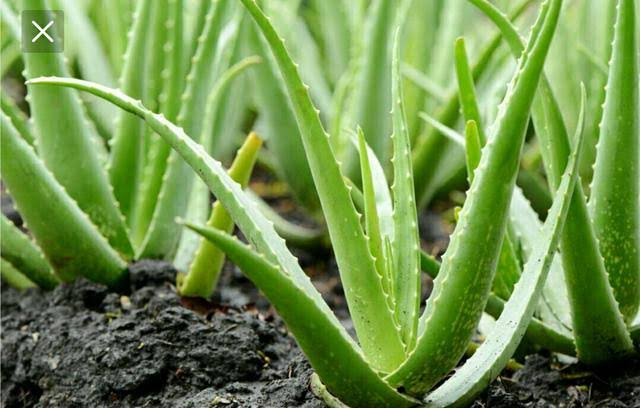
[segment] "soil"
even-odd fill
[[[48,294],[33,289],[22,294],[2,286],[2,407],[207,407],[323,407],[307,388],[311,369],[278,318],[268,312],[262,313],[249,302],[240,307],[224,306],[203,302],[182,302],[172,285],[176,272],[170,265],[162,262],[143,261],[132,265],[130,292],[126,294],[109,293],[104,287],[83,280],[60,286]],[[223,290],[218,296],[223,303],[238,304],[244,300]]]
[[[124,293],[110,293],[105,287],[82,280],[63,285],[48,293],[34,289],[20,293],[3,284],[1,303],[1,407],[178,407],[317,408],[325,406],[309,390],[310,367],[281,321],[255,287],[231,264],[226,265],[218,291],[210,302],[179,298],[173,285],[176,272],[170,264],[157,261],[141,261],[130,266],[130,284]],[[607,372],[594,373],[578,365],[561,365],[543,354],[529,356],[522,369],[514,373],[506,372],[473,404],[473,408],[494,407],[633,407],[640,408],[640,361],[630,362]],[[328,250],[313,254],[301,251],[295,254],[329,304],[349,331],[353,332],[333,257]],[[425,249],[436,256],[447,247],[449,228],[436,213],[426,213],[420,220]],[[20,220],[3,197],[3,210],[18,224]],[[425,279],[425,299],[430,291],[430,282]]]
[[[585,407],[630,408],[640,408],[640,360],[622,362],[615,366],[596,372],[579,364],[563,365],[544,355],[536,354],[527,357],[524,367],[511,376],[504,374],[493,383],[483,397],[474,403],[473,408],[489,407],[500,408],[529,408],[556,407],[579,408]]]

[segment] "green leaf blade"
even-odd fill
[[[633,321],[640,305],[640,182],[640,108],[637,28],[635,1],[619,0],[618,12],[609,77],[600,132],[589,207],[610,282],[622,313],[628,321]]]
[[[44,258],[42,253],[39,248],[35,246],[28,237],[21,232],[14,224],[3,215],[0,215],[0,234],[3,238],[0,242],[0,255],[14,267],[39,287],[46,290],[51,290],[59,283],[59,279],[52,273],[51,268]]]
[[[512,296],[507,303],[495,326],[484,342],[469,360],[450,378],[441,386],[427,397],[427,407],[438,407],[463,406],[470,403],[499,374],[515,351],[525,333],[535,310],[555,253],[570,204],[574,188],[578,179],[578,165],[584,139],[584,93],[577,140],[575,148],[557,192],[556,199],[543,228],[542,237],[534,251],[534,254],[526,265]]]
[[[396,317],[401,329],[405,346],[409,350],[414,349],[416,336],[421,294],[421,285],[419,265],[419,253],[420,247],[417,222],[417,214],[411,156],[411,150],[402,91],[399,55],[399,30],[397,30],[394,43],[392,69],[392,115],[393,131],[392,138],[394,154],[393,158],[394,180],[392,187],[394,206],[393,210],[394,232],[393,248],[394,268],[394,295],[396,302]]]
[[[206,240],[202,240],[198,246],[192,263],[182,285],[178,289],[182,296],[196,296],[207,298],[211,296],[216,286],[225,258],[222,251]],[[239,150],[228,172],[230,177],[240,184],[242,188],[246,188],[254,166],[262,141],[256,134],[251,133]],[[214,206],[206,227],[230,233],[234,225],[233,221],[228,213],[218,201]]]
[[[392,370],[404,357],[404,350],[394,323],[392,313],[387,307],[380,279],[375,269],[375,264],[368,247],[360,221],[352,202],[322,123],[308,93],[308,89],[301,80],[295,64],[291,59],[282,41],[266,17],[253,0],[241,0],[244,5],[256,22],[270,46],[282,74],[301,133],[305,150],[327,222],[329,233],[332,239],[351,315],[365,353],[375,367],[384,370]]]
[[[267,296],[294,335],[299,345],[304,351],[314,369],[333,394],[345,403],[355,407],[410,407],[417,403],[394,390],[373,370],[350,337],[332,313],[328,314],[316,303],[318,299],[311,296],[284,272],[240,242],[219,230],[188,225],[223,250]]]
[[[143,168],[143,145],[145,129],[144,121],[128,112],[120,111],[113,137],[110,142],[111,148],[108,170],[110,180],[114,194],[119,203],[121,210],[128,222],[130,227],[132,223],[132,213],[135,204],[137,188],[141,180],[141,175]],[[143,0],[138,2],[134,18],[134,22],[130,32],[130,38],[125,55],[123,69],[120,81],[120,86],[123,92],[134,98],[142,99],[145,91],[146,75],[142,78],[140,74],[144,72],[147,52],[147,31],[152,22],[153,0]]]
[[[0,161],[2,177],[20,213],[25,220],[38,245],[61,280],[70,281],[79,276],[86,276],[91,280],[113,286],[120,284],[125,277],[126,264],[112,248],[74,201],[46,168],[30,146],[19,136],[7,117],[0,114],[2,159]],[[42,206],[42,199],[47,199],[48,206]]]
[[[548,50],[557,24],[562,0],[552,0],[545,2],[529,41],[527,52],[520,61],[518,72],[511,83],[499,116],[494,136],[487,145],[466,202],[444,258],[441,271],[434,284],[434,290],[427,303],[421,333],[414,350],[400,368],[387,378],[393,386],[404,386],[408,393],[415,395],[423,394],[452,369],[462,356],[473,334],[489,294],[506,227],[509,206],[514,187],[519,161],[529,117],[529,113]],[[483,250],[477,253],[480,246]]]
[[[114,248],[126,258],[130,258],[133,252],[121,213],[118,208],[106,175],[101,165],[95,144],[98,137],[89,125],[83,106],[77,94],[73,90],[34,88],[28,87],[28,98],[34,123],[33,129],[36,136],[39,156],[67,192],[96,225]],[[66,76],[68,71],[61,54],[56,53],[24,53],[26,79],[50,75]],[[48,10],[47,2],[40,0],[25,0],[24,9],[37,10]]]

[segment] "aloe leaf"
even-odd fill
[[[68,24],[69,31],[67,38],[72,38],[77,49],[78,64],[83,78],[109,86],[115,85],[116,81],[107,55],[89,17],[74,0],[55,0],[54,4],[59,4],[66,14],[67,22],[72,20],[73,24]],[[113,118],[117,115],[113,106],[103,101],[88,99],[85,104],[96,126],[103,137],[110,137],[113,130]]]
[[[531,342],[546,349],[551,350],[567,355],[572,356],[576,355],[574,339],[568,335],[557,330],[553,327],[542,321],[534,317],[528,326],[524,337]],[[441,265],[436,259],[421,250],[421,270],[426,273],[433,279],[437,277]],[[489,297],[485,308],[485,312],[497,320],[502,313],[505,307],[505,300],[492,293]],[[550,269],[554,268],[552,263]]]
[[[427,74],[431,65],[435,61],[434,50],[437,46],[436,37],[440,28],[442,9],[446,2],[438,1],[410,0],[406,3],[408,7],[406,19],[402,25],[402,43],[401,69],[405,78],[403,86],[406,113],[411,143],[414,144],[423,126],[417,115],[418,112],[424,109],[424,102],[430,97],[436,104],[443,103],[449,93],[432,80],[431,73]],[[433,90],[439,89],[439,96],[412,81],[406,74],[405,68],[409,68],[432,84],[436,85]]]
[[[198,41],[199,45],[192,63],[191,70],[187,76],[186,88],[182,96],[180,112],[176,122],[185,129],[186,134],[198,140],[201,135],[208,94],[214,84],[216,79],[228,67],[230,46],[236,38],[240,15],[237,11],[237,3],[230,0],[220,0],[211,7],[205,23],[204,32]],[[147,232],[139,251],[139,257],[162,258],[172,254],[179,241],[179,226],[172,221],[178,216],[182,216],[187,208],[194,177],[193,173],[175,151],[169,155],[162,185]]]
[[[34,85],[52,85],[69,87],[85,91],[109,101],[119,107],[144,118],[148,125],[178,152],[187,162],[204,180],[209,188],[229,213],[244,234],[260,252],[267,256],[269,261],[279,265],[290,274],[302,285],[312,286],[295,259],[286,248],[284,242],[276,233],[271,222],[264,217],[255,201],[241,189],[239,185],[228,177],[227,173],[219,162],[207,155],[201,145],[194,141],[180,128],[170,122],[162,115],[154,114],[144,107],[141,102],[128,97],[121,92],[98,84],[71,78],[43,77],[29,81]]]
[[[440,102],[446,102],[448,95],[447,91],[427,75],[419,71],[415,68],[406,64],[403,64],[401,69],[402,71],[402,75],[427,93],[431,97]]]
[[[542,319],[555,329],[567,335],[571,335],[571,319],[570,308],[561,257],[556,255],[552,263],[546,285],[543,291],[539,312]],[[522,249],[524,260],[530,259],[536,242],[540,240],[541,222],[524,195],[521,190],[516,189],[512,198],[511,211],[511,225],[514,237]]]
[[[636,32],[636,1],[619,0],[612,57],[610,63],[606,95],[595,164],[589,208],[594,227],[610,282],[621,312],[627,321],[633,321],[640,305],[640,182],[640,94],[638,58],[638,42]]]
[[[560,244],[565,276],[572,313],[572,321],[579,358],[586,363],[595,364],[614,359],[629,352],[633,347],[612,290],[589,215],[582,187],[578,184],[572,198],[572,204],[564,227]],[[563,118],[549,82],[543,77],[537,97],[532,109],[532,115],[550,185],[555,189],[559,183],[559,170],[566,165],[570,152],[570,144]],[[492,20],[503,33],[514,55],[519,55],[523,48],[522,40],[507,18],[492,5],[485,0],[469,0]],[[598,302],[593,301],[594,297],[599,298]]]
[[[476,353],[442,385],[427,397],[426,407],[443,407],[464,406],[472,401],[502,370],[518,346],[532,317],[545,282],[552,261],[554,256],[570,204],[574,188],[578,179],[578,165],[584,139],[584,116],[585,96],[583,88],[582,108],[577,132],[576,144],[561,183],[557,191],[556,199],[541,233],[542,239],[538,243],[533,255],[526,265],[512,296],[506,305],[496,324]]]
[[[1,105],[1,109],[4,114],[7,115],[18,132],[32,147],[35,143],[35,137],[27,117],[9,97],[3,91],[0,96]]]
[[[121,209],[130,227],[132,223],[132,211],[135,203],[137,187],[140,182],[143,163],[143,137],[145,130],[144,121],[128,112],[120,111],[114,135],[110,142],[111,146],[111,152],[108,170],[115,197],[118,201]],[[124,60],[124,64],[120,81],[120,87],[125,93],[135,98],[142,99],[146,83],[144,79],[140,77],[140,73],[144,71],[147,49],[147,32],[152,20],[153,0],[143,0],[138,2],[134,18],[134,22],[129,34],[130,38]]]
[[[328,246],[326,231],[321,228],[308,228],[289,221],[285,219],[279,214],[271,208],[271,206],[250,190],[245,191],[258,205],[265,217],[274,224],[274,228],[278,235],[283,238],[290,247],[306,249],[312,250],[320,247],[324,247]]]
[[[73,90],[55,89],[32,89],[28,88],[28,98],[34,123],[33,129],[36,136],[39,155],[47,167],[66,191],[78,204],[81,210],[85,212],[114,248],[127,258],[131,256],[133,251],[126,232],[124,221],[115,201],[107,176],[101,166],[95,144],[97,137],[87,121],[84,109],[78,96]],[[66,76],[68,71],[60,53],[24,53],[26,78],[48,75]],[[42,0],[24,0],[24,9],[45,10],[48,3]]]
[[[197,247],[194,259],[182,284],[178,289],[182,296],[196,296],[207,298],[212,294],[217,284],[224,261],[224,253],[208,241],[202,240]],[[228,172],[230,177],[244,188],[246,188],[254,166],[262,141],[255,133],[251,133],[238,151],[235,159]],[[234,224],[230,216],[220,203],[215,203],[211,215],[206,226],[228,233],[232,231]]]
[[[184,87],[183,62],[184,51],[183,12],[183,0],[168,0],[169,12],[167,43],[165,47],[165,59],[169,62],[162,74],[164,85],[160,98],[160,109],[169,121],[175,121],[179,112],[181,100],[180,96]],[[139,191],[139,199],[135,202],[136,207],[133,212],[134,217],[131,234],[133,242],[138,246],[142,243],[150,224],[161,188],[167,162],[171,149],[169,145],[162,140],[156,140],[149,149],[148,158]]]
[[[333,83],[336,83],[347,68],[349,63],[350,53],[351,31],[346,8],[347,4],[342,0],[313,0],[311,3],[321,21],[319,23],[322,40],[324,58],[325,62],[326,70]]]
[[[383,248],[384,244],[383,236],[380,227],[380,221],[377,210],[376,201],[376,187],[374,184],[369,155],[369,147],[367,146],[364,134],[361,128],[358,128],[358,147],[360,159],[363,190],[365,226],[371,254],[374,258],[377,272],[380,276],[390,309],[394,307],[393,302],[394,297],[391,291],[391,271],[386,270],[387,262]]]
[[[235,238],[229,236],[223,232],[212,228],[204,228],[187,224],[188,227],[201,234],[225,252],[269,299],[285,322],[301,348],[307,356],[312,366],[329,390],[343,402],[353,406],[392,407],[409,407],[415,405],[416,401],[400,394],[385,383],[366,361],[354,343],[332,313],[328,315],[318,304],[318,298],[309,294],[306,289],[300,286],[284,272]]]
[[[323,66],[319,45],[307,25],[297,11],[300,7],[301,2],[297,0],[290,2],[285,2],[277,0],[265,0],[263,9],[264,13],[270,17],[273,25],[282,38],[287,42],[290,54],[299,64],[299,73],[304,82],[310,86],[309,91],[312,99],[326,119],[330,120],[329,116],[332,96],[328,78],[322,68]]]
[[[270,46],[282,74],[301,133],[305,151],[321,202],[334,248],[351,315],[360,341],[366,356],[374,367],[383,370],[392,370],[404,357],[404,349],[398,332],[391,329],[395,327],[392,313],[387,307],[381,281],[375,269],[375,264],[368,247],[363,230],[331,147],[329,140],[307,90],[299,75],[295,64],[291,59],[282,41],[266,17],[253,0],[241,0],[244,5],[256,22]]]
[[[248,68],[262,61],[256,56],[243,59],[223,73],[214,86],[207,100],[206,115],[200,139],[203,146],[210,146],[214,134],[210,132],[213,126],[211,122],[216,114],[216,109],[222,102],[222,97],[234,79]],[[211,208],[208,189],[202,180],[196,179],[192,188],[185,219],[194,223],[205,223]],[[174,265],[181,271],[188,271],[201,244],[202,240],[199,235],[191,231],[183,231],[174,260]],[[195,276],[199,276],[196,282],[202,282],[203,271]],[[188,291],[193,292],[190,296],[197,296],[193,288]],[[215,287],[215,283],[211,282],[212,291]],[[225,215],[218,215],[224,219],[229,217]],[[218,228],[225,230],[222,223]],[[200,291],[206,291],[206,287],[202,287]],[[207,294],[199,296],[207,297],[212,293]],[[223,256],[219,260],[222,262]],[[215,276],[217,282],[217,272]],[[235,178],[234,180],[241,182]]]
[[[392,136],[394,156],[392,160],[394,171],[394,181],[392,187],[394,207],[393,213],[394,229],[393,254],[395,262],[394,267],[394,295],[396,303],[396,318],[400,326],[406,348],[410,350],[414,347],[416,335],[421,293],[419,263],[419,252],[420,248],[417,221],[417,212],[414,191],[411,156],[411,150],[402,91],[399,56],[399,31],[397,31],[394,42],[392,69],[392,112],[393,132]]]
[[[389,92],[391,75],[390,54],[392,46],[392,24],[394,20],[395,11],[394,0],[374,0],[370,6],[363,30],[363,46],[358,76],[357,75],[353,99],[354,109],[353,123],[362,126],[368,144],[374,151],[381,162],[386,164],[388,155],[388,136],[392,128],[391,119],[388,114],[392,106]],[[347,174],[352,174],[352,170],[347,170]],[[357,162],[353,160],[354,169]]]
[[[36,242],[59,278],[64,281],[69,281],[79,276],[85,276],[94,281],[116,287],[126,275],[125,270],[126,264],[110,246],[106,240],[40,160],[31,147],[20,137],[8,118],[3,113],[0,117],[2,135],[1,139],[2,157],[0,161],[2,178]],[[47,200],[48,205],[43,206],[43,198]],[[38,262],[35,257],[32,262]]]
[[[416,347],[399,369],[386,378],[395,387],[402,386],[412,395],[422,395],[452,369],[463,355],[488,298],[507,223],[509,206],[515,183],[520,156],[529,119],[529,114],[547,53],[557,24],[562,0],[551,0],[544,3],[528,44],[527,51],[520,60],[519,68],[510,85],[496,122],[495,133],[486,147],[448,249],[444,256],[441,270],[434,284],[434,289],[423,316],[423,328],[418,338]],[[480,252],[476,249],[480,246],[484,249]]]
[[[207,115],[207,119],[203,125],[203,135],[210,135],[209,146],[205,145],[211,155],[225,161],[231,160],[238,146],[238,141],[244,138],[247,119],[251,118],[252,100],[252,90],[249,78],[236,81],[230,86],[225,89],[211,116]],[[248,17],[243,15],[238,29],[238,33],[230,54],[229,65],[243,63],[247,57],[251,62],[249,67],[262,61],[257,55],[251,55],[247,53],[247,46],[250,27],[252,23]],[[203,138],[203,143],[207,142]]]
[[[5,281],[11,286],[20,291],[30,288],[37,286],[9,262],[3,258],[0,258],[0,275],[4,281]]]
[[[199,46],[200,39],[205,31],[206,20],[211,12],[211,8],[216,7],[216,2],[211,0],[195,0],[192,4],[197,2],[197,6],[194,9],[194,18],[191,25],[186,25],[191,28],[188,33],[185,33],[185,39],[186,43],[185,52],[185,56],[188,57],[188,65],[183,70],[187,72],[191,70],[191,65],[193,62],[191,58],[195,55]]]
[[[365,144],[367,152],[367,160],[371,175],[371,181],[374,197],[374,201],[376,209],[376,215],[379,221],[379,229],[382,237],[393,241],[394,235],[393,206],[393,201],[384,170],[373,150],[367,145],[365,140]],[[349,180],[345,179],[352,196],[357,195],[358,197],[354,202],[357,211],[361,212],[365,212],[364,195],[362,191]],[[359,143],[355,142],[354,144],[359,148]],[[362,128],[358,128],[358,133]]]
[[[468,120],[465,129],[465,150],[467,169],[469,184],[472,183],[475,170],[479,165],[481,157],[481,150],[483,145],[477,123],[475,120]]]
[[[481,149],[485,144],[487,139],[485,135],[477,99],[473,75],[469,66],[464,38],[456,39],[455,48],[455,61],[461,105],[464,119],[468,123],[465,132],[465,151],[469,184],[473,182],[473,176],[481,155]],[[504,299],[509,298],[514,285],[520,275],[520,265],[516,256],[510,230],[508,229],[503,244],[493,285],[493,290],[496,294]]]
[[[59,282],[56,276],[52,273],[51,268],[44,258],[42,253],[39,248],[35,246],[28,237],[24,234],[9,220],[4,215],[0,215],[0,230],[2,238],[0,245],[0,254],[4,260],[9,262],[32,282],[36,284],[41,288],[47,290],[53,289]]]
[[[466,50],[464,38],[460,37],[455,41],[455,63],[460,99],[460,104],[462,108],[464,118],[466,122],[473,121],[475,122],[479,140],[482,147],[485,144],[487,139],[484,133],[484,128],[478,104],[474,82],[473,74],[470,68]]]
[[[281,179],[286,180],[291,190],[295,200],[312,213],[316,213],[319,208],[319,200],[308,163],[304,152],[304,148],[295,116],[289,104],[277,65],[268,49],[268,45],[261,36],[254,24],[250,28],[248,43],[263,60],[263,63],[252,71],[256,102],[261,114],[264,118],[264,129],[261,133],[265,138],[267,147],[278,157],[276,170]]]
[[[419,139],[414,148],[413,166],[416,189],[416,196],[418,203],[418,208],[422,208],[429,202],[439,186],[456,171],[455,162],[449,159],[443,163],[443,158],[451,156],[442,153],[446,150],[447,143],[443,136],[439,134],[437,129],[432,129],[423,138]],[[476,80],[485,75],[490,62],[501,42],[502,34],[497,32],[487,43],[480,53],[472,68],[473,77]],[[459,116],[459,98],[457,89],[450,92],[446,103],[444,103],[435,116],[439,121],[447,126],[452,126],[457,120]],[[514,19],[523,14],[532,2],[532,0],[522,0],[513,7],[510,17]]]
[[[460,146],[465,147],[465,137],[453,129],[447,126],[433,117],[424,112],[419,112],[419,117],[424,121],[432,126],[439,131],[442,135],[451,140]]]

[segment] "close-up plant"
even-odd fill
[[[6,406],[178,405],[397,407],[489,406],[516,398],[534,405],[564,406],[570,399],[597,404],[611,398],[632,402],[640,396],[628,386],[637,377],[640,340],[640,90],[638,9],[636,0],[602,0],[597,6],[610,19],[597,34],[570,27],[579,19],[597,19],[586,1],[392,0],[357,1],[239,0],[86,1],[2,0],[2,63],[1,166],[3,205],[0,253],[3,290],[3,390]],[[37,11],[54,22],[57,10],[64,10],[66,39],[54,25],[51,42],[64,41],[63,52],[29,52],[25,45],[25,15]],[[566,365],[568,383],[529,384],[528,374],[557,378],[557,362]],[[73,380],[60,382],[53,370],[89,361]],[[499,379],[507,378],[529,391],[526,397],[514,397]],[[562,68],[558,48],[571,57]],[[602,51],[583,41],[593,35]],[[42,302],[42,313],[27,307]],[[553,392],[551,403],[539,396]],[[127,37],[116,30],[129,26]]]

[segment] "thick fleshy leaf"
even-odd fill
[[[54,275],[50,267],[39,248],[9,220],[4,215],[0,215],[0,230],[2,238],[0,242],[0,254],[3,259],[11,263],[13,267],[22,273],[31,281],[43,289],[49,290],[54,288],[59,282],[58,278]]]
[[[547,53],[556,27],[561,7],[562,0],[545,1],[531,35],[526,52],[521,59],[518,70],[510,85],[496,122],[495,133],[486,147],[448,249],[443,258],[442,268],[434,284],[434,290],[427,303],[421,331],[415,348],[400,368],[387,378],[396,387],[403,386],[411,395],[421,395],[427,391],[454,367],[462,356],[474,332],[488,298],[507,224],[509,206],[519,165],[519,160],[529,119],[529,114]]]
[[[565,277],[572,313],[572,321],[579,357],[585,362],[594,364],[614,359],[631,351],[633,346],[612,290],[590,218],[583,190],[579,182],[572,197],[572,203],[561,238],[561,251]],[[560,169],[564,168],[570,155],[570,142],[560,108],[548,80],[543,76],[532,110],[532,118],[540,144],[541,151],[550,185],[554,190],[559,184]],[[515,29],[504,15],[486,0],[469,0],[492,20],[502,32],[514,55],[520,55],[524,47],[522,40]]]
[[[556,199],[541,233],[542,238],[537,245],[533,255],[526,265],[520,279],[516,285],[512,296],[505,306],[493,329],[479,348],[454,375],[427,397],[426,407],[443,407],[466,406],[500,373],[518,346],[526,331],[535,310],[554,256],[569,207],[574,188],[578,179],[578,165],[584,139],[584,90],[583,100],[575,148],[557,192]]]
[[[636,0],[619,0],[617,18],[604,107],[604,113],[601,124],[589,208],[609,279],[621,312],[628,322],[633,321],[640,306],[640,102],[640,92],[638,52]]]
[[[228,67],[231,47],[237,35],[240,17],[237,1],[229,0],[220,0],[211,7],[207,16],[203,34],[198,41],[199,46],[192,61],[191,69],[186,78],[186,87],[182,97],[177,123],[185,129],[187,135],[197,140],[200,138],[206,109],[206,100],[217,78]],[[179,242],[180,228],[173,222],[176,216],[183,216],[187,208],[194,177],[193,173],[176,152],[172,152],[168,157],[162,185],[147,232],[139,251],[139,257],[163,258],[171,255]]]
[[[373,366],[381,370],[391,370],[397,366],[404,357],[404,349],[391,312],[387,306],[381,281],[376,271],[374,260],[370,253],[360,221],[352,202],[326,132],[320,120],[318,113],[311,100],[306,86],[303,82],[281,39],[267,18],[258,7],[254,0],[241,0],[244,5],[256,22],[269,45],[282,74],[301,133],[305,151],[321,202],[332,241],[352,319],[365,354]]]
[[[196,240],[197,245],[193,260],[189,267],[188,273],[182,284],[178,289],[183,296],[198,296],[206,298],[212,295],[218,281],[225,257],[222,251],[206,240]],[[229,176],[244,188],[246,188],[254,166],[262,141],[256,134],[251,133],[237,153],[233,163],[228,172]],[[234,224],[229,214],[220,203],[216,203],[213,207],[207,226],[228,233],[233,229]]]
[[[420,247],[417,220],[417,214],[411,156],[411,150],[402,91],[399,55],[399,29],[394,39],[392,70],[392,123],[393,133],[391,137],[393,144],[393,157],[394,181],[392,186],[393,202],[394,239],[392,243],[394,266],[394,295],[396,310],[396,318],[402,332],[403,340],[408,351],[412,349],[415,345],[421,293],[421,283],[419,265],[419,253]]]
[[[70,281],[79,276],[85,276],[94,281],[117,287],[126,275],[125,270],[126,264],[112,248],[86,215],[47,169],[29,145],[20,137],[8,118],[3,113],[0,117],[1,127],[1,147],[2,157],[0,161],[2,179],[35,240],[59,278],[64,281]],[[43,199],[48,204],[43,206]]]
[[[132,256],[133,252],[122,216],[119,210],[106,174],[99,159],[98,150],[95,144],[98,140],[95,130],[90,125],[79,97],[72,89],[32,89],[28,86],[28,99],[34,124],[33,129],[36,136],[38,155],[65,190],[78,204],[81,210],[85,212],[114,248],[127,258]],[[24,53],[26,79],[46,75],[66,76],[68,71],[61,53]],[[23,9],[34,10],[45,10],[50,9],[47,2],[43,0],[24,0]]]
[[[120,111],[113,137],[110,141],[111,149],[108,171],[114,194],[119,203],[121,210],[128,222],[130,227],[132,223],[132,212],[136,198],[136,192],[140,183],[144,156],[143,147],[145,129],[144,121],[134,115],[124,111]],[[133,25],[129,34],[130,38],[125,56],[123,69],[120,79],[120,87],[126,94],[138,99],[142,99],[145,89],[145,76],[141,78],[140,74],[144,72],[147,50],[147,32],[152,20],[153,0],[141,0],[137,4]]]

